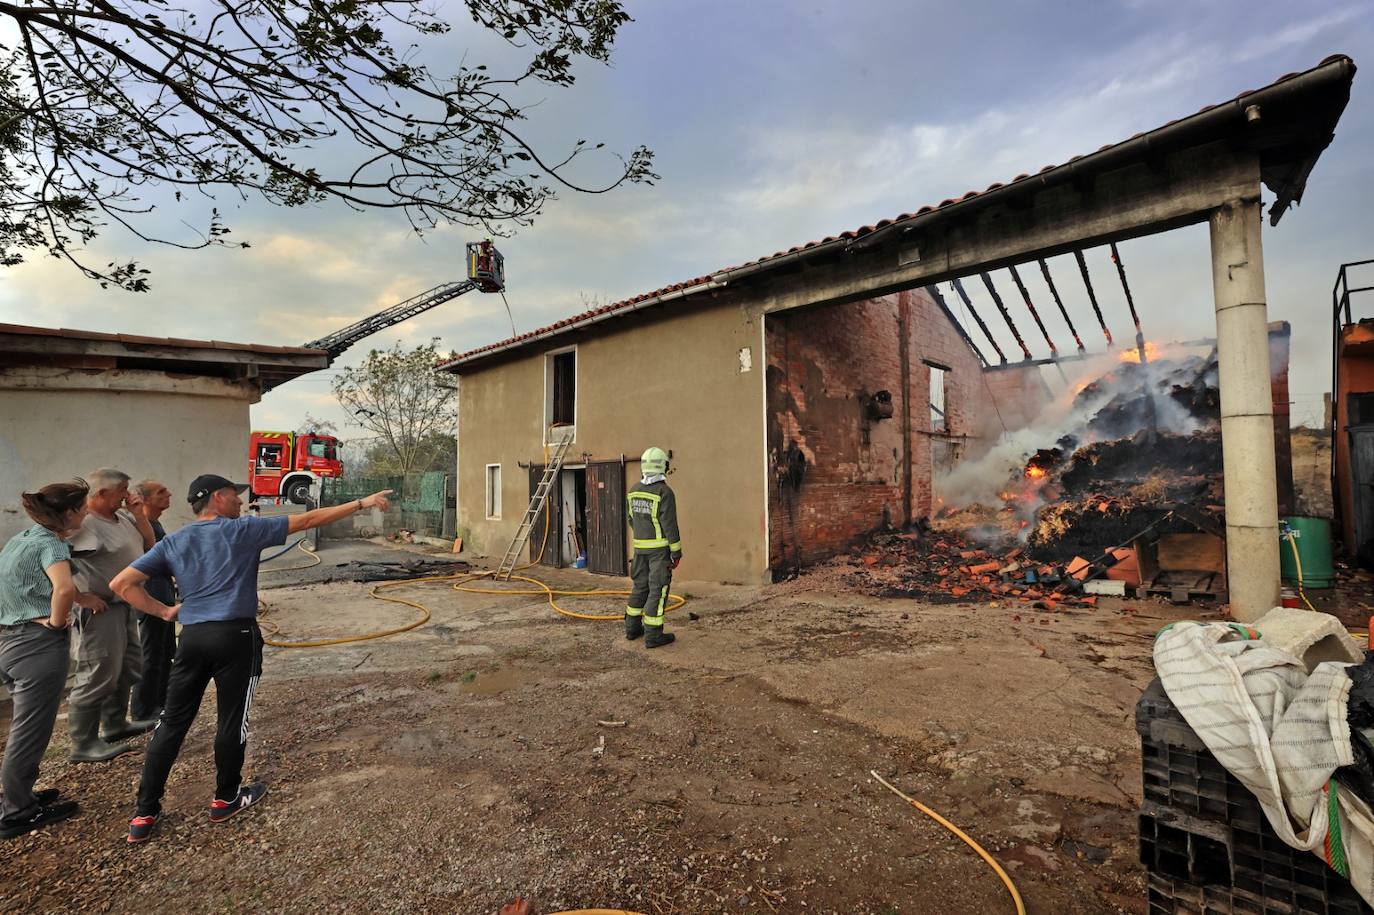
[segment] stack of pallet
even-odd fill
[[[1307,915],[1374,915],[1350,884],[1315,855],[1289,847],[1274,833],[1254,796],[1216,760],[1171,703],[1157,678],[1137,703],[1136,722],[1142,745],[1144,799],[1139,818],[1140,860],[1148,873],[1149,915]]]

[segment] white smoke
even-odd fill
[[[1121,364],[1116,354],[1108,353],[1080,363],[1059,363],[1069,375],[1061,392],[1031,423],[1020,429],[1004,433],[988,451],[977,458],[960,462],[933,481],[934,494],[945,508],[961,508],[973,505],[1001,507],[1007,487],[1022,476],[1029,460],[1040,448],[1056,448],[1063,437],[1070,436],[1077,445],[1090,440],[1088,424],[1097,413],[1119,393],[1139,389],[1139,374],[1128,384],[1123,373],[1111,375]],[[1152,394],[1158,430],[1187,436],[1203,425],[1182,405],[1159,390],[1158,361],[1145,366],[1145,389]],[[1092,395],[1080,398],[1078,393],[1093,381],[1098,383]],[[1177,358],[1186,354],[1183,346],[1174,346],[1169,349],[1168,357]]]

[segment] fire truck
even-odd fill
[[[314,484],[321,478],[342,476],[343,466],[338,457],[338,441],[335,437],[314,432],[302,433],[255,431],[250,436],[248,469],[251,499],[282,498],[297,504],[309,504]]]
[[[339,444],[336,437],[313,432],[301,433],[253,431],[250,438],[248,465],[251,499],[276,498],[299,504],[308,504],[316,481],[328,477],[341,477],[343,468],[338,456]],[[331,363],[358,341],[474,290],[484,293],[505,293],[504,257],[489,239],[466,244],[466,279],[442,284],[328,335],[305,344],[307,348],[326,351]]]

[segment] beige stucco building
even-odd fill
[[[999,368],[992,383],[956,323],[926,290],[890,295],[830,308],[822,319],[766,314],[766,298],[724,290],[690,301],[676,301],[671,288],[455,359],[444,368],[459,375],[458,514],[467,549],[500,558],[517,529],[556,435],[574,436],[551,505],[535,525],[528,552],[548,565],[570,565],[584,551],[592,572],[625,574],[625,487],[639,477],[638,456],[652,444],[670,451],[685,555],[682,578],[758,584],[783,573],[799,551],[807,562],[833,554],[878,528],[907,524],[931,512],[930,480],[942,455],[932,440],[960,455],[977,452],[994,440],[992,397],[1002,400],[1001,418],[1023,423],[1036,413],[1047,392],[1035,366]],[[807,484],[790,490],[783,471],[803,454]],[[873,420],[868,412],[876,394],[891,398],[892,414]],[[947,420],[933,419],[930,384],[936,375]],[[839,337],[856,341],[850,352],[836,346]]]
[[[164,522],[170,530],[191,519],[183,495],[192,478],[207,471],[240,480],[246,469],[250,408],[268,388],[327,365],[329,357],[319,350],[145,337],[0,324],[0,541],[31,523],[20,506],[19,493],[48,483],[86,474],[99,467],[115,467],[139,478],[156,478],[170,486],[174,497]]]

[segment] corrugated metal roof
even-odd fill
[[[1151,131],[1139,133],[1118,143],[1104,145],[1093,153],[1075,156],[1064,163],[1046,165],[1033,174],[1021,173],[1007,182],[995,182],[983,190],[969,190],[963,194],[852,230],[802,244],[731,267],[725,267],[704,275],[580,313],[541,328],[459,354],[455,354],[437,368],[452,370],[482,357],[556,335],[586,324],[594,323],[665,297],[714,288],[730,273],[747,268],[754,268],[784,257],[840,242],[850,243],[883,229],[927,217],[934,213],[974,201],[990,192],[1012,187],[1081,162],[1236,102],[1332,64],[1342,62],[1354,64],[1347,55],[1336,54],[1327,57],[1311,70],[1285,74],[1269,85],[1245,91],[1225,101],[1203,107],[1196,114],[1170,121]]]

